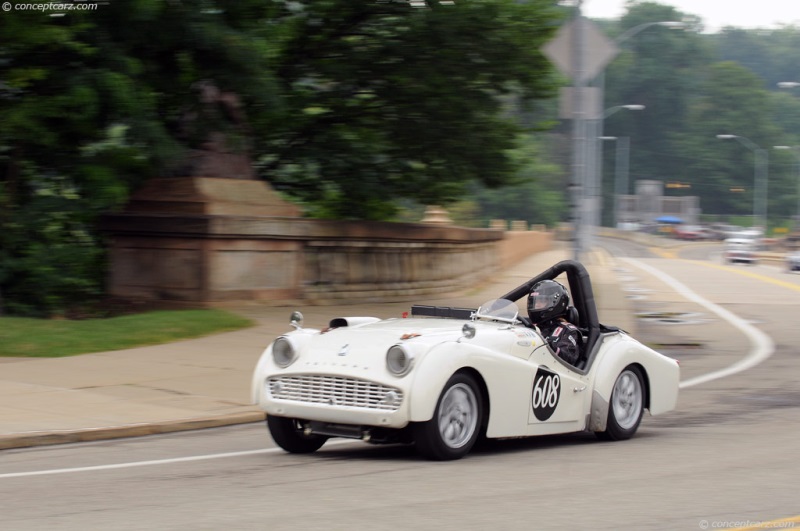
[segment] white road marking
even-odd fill
[[[282,450],[278,448],[223,453],[157,460],[141,461],[124,463],[70,468],[55,469],[25,472],[0,474],[0,479],[22,477],[96,471],[148,466],[162,465],[170,463],[187,462],[220,458],[235,457],[254,454],[271,453]]]
[[[88,472],[108,470],[161,465],[174,463],[189,462],[260,454],[285,453],[284,449],[278,448],[263,449],[192,456],[155,460],[139,461],[123,463],[82,467],[67,468],[0,474],[0,479],[62,474],[69,473]],[[346,440],[330,441],[326,442],[325,447],[355,442],[351,438]]]
[[[663,272],[651,266],[631,258],[622,258],[626,261],[650,273],[663,281],[685,298],[702,306],[738,328],[749,338],[752,346],[747,356],[735,363],[725,368],[682,381],[679,387],[683,389],[732,375],[754,367],[768,358],[774,353],[775,347],[773,340],[764,333],[733,313],[705,299],[675,279]]]

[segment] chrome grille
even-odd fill
[[[364,408],[377,410],[396,411],[401,405],[403,398],[402,390],[366,380],[334,376],[320,375],[293,375],[272,377],[267,380],[267,389],[271,398],[308,403],[326,404],[331,406]]]

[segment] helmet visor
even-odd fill
[[[540,292],[532,292],[533,304],[533,310],[542,310],[548,308],[553,297]]]

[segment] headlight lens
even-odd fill
[[[387,350],[386,361],[387,369],[392,374],[396,376],[403,376],[411,370],[413,363],[413,356],[400,345],[394,345]]]
[[[289,340],[284,337],[279,337],[274,343],[272,349],[272,353],[275,364],[282,368],[287,367],[294,362],[297,357],[297,352]]]

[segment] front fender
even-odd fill
[[[252,376],[251,385],[251,404],[256,405],[260,404],[262,391],[264,388],[264,375],[267,369],[272,363],[272,345],[270,344],[262,353],[257,363]]]
[[[273,360],[272,353],[272,347],[275,341],[273,340],[262,353],[257,363],[252,376],[251,383],[251,403],[255,405],[259,404],[261,400],[264,387],[264,375],[268,373],[272,373],[279,369]],[[278,337],[284,337],[291,338],[297,349],[302,349],[303,344],[313,336],[319,334],[320,330],[308,328],[306,329],[300,329],[288,332]]]
[[[476,371],[486,386],[491,411],[499,411],[503,413],[489,417],[489,432],[493,433],[497,430],[504,433],[517,429],[526,422],[529,403],[530,387],[533,378],[534,366],[525,360],[461,340],[461,342],[449,342],[438,345],[426,354],[414,370],[414,378],[409,395],[409,420],[413,422],[423,422],[432,419],[439,398],[447,382],[454,373],[466,368]]]

